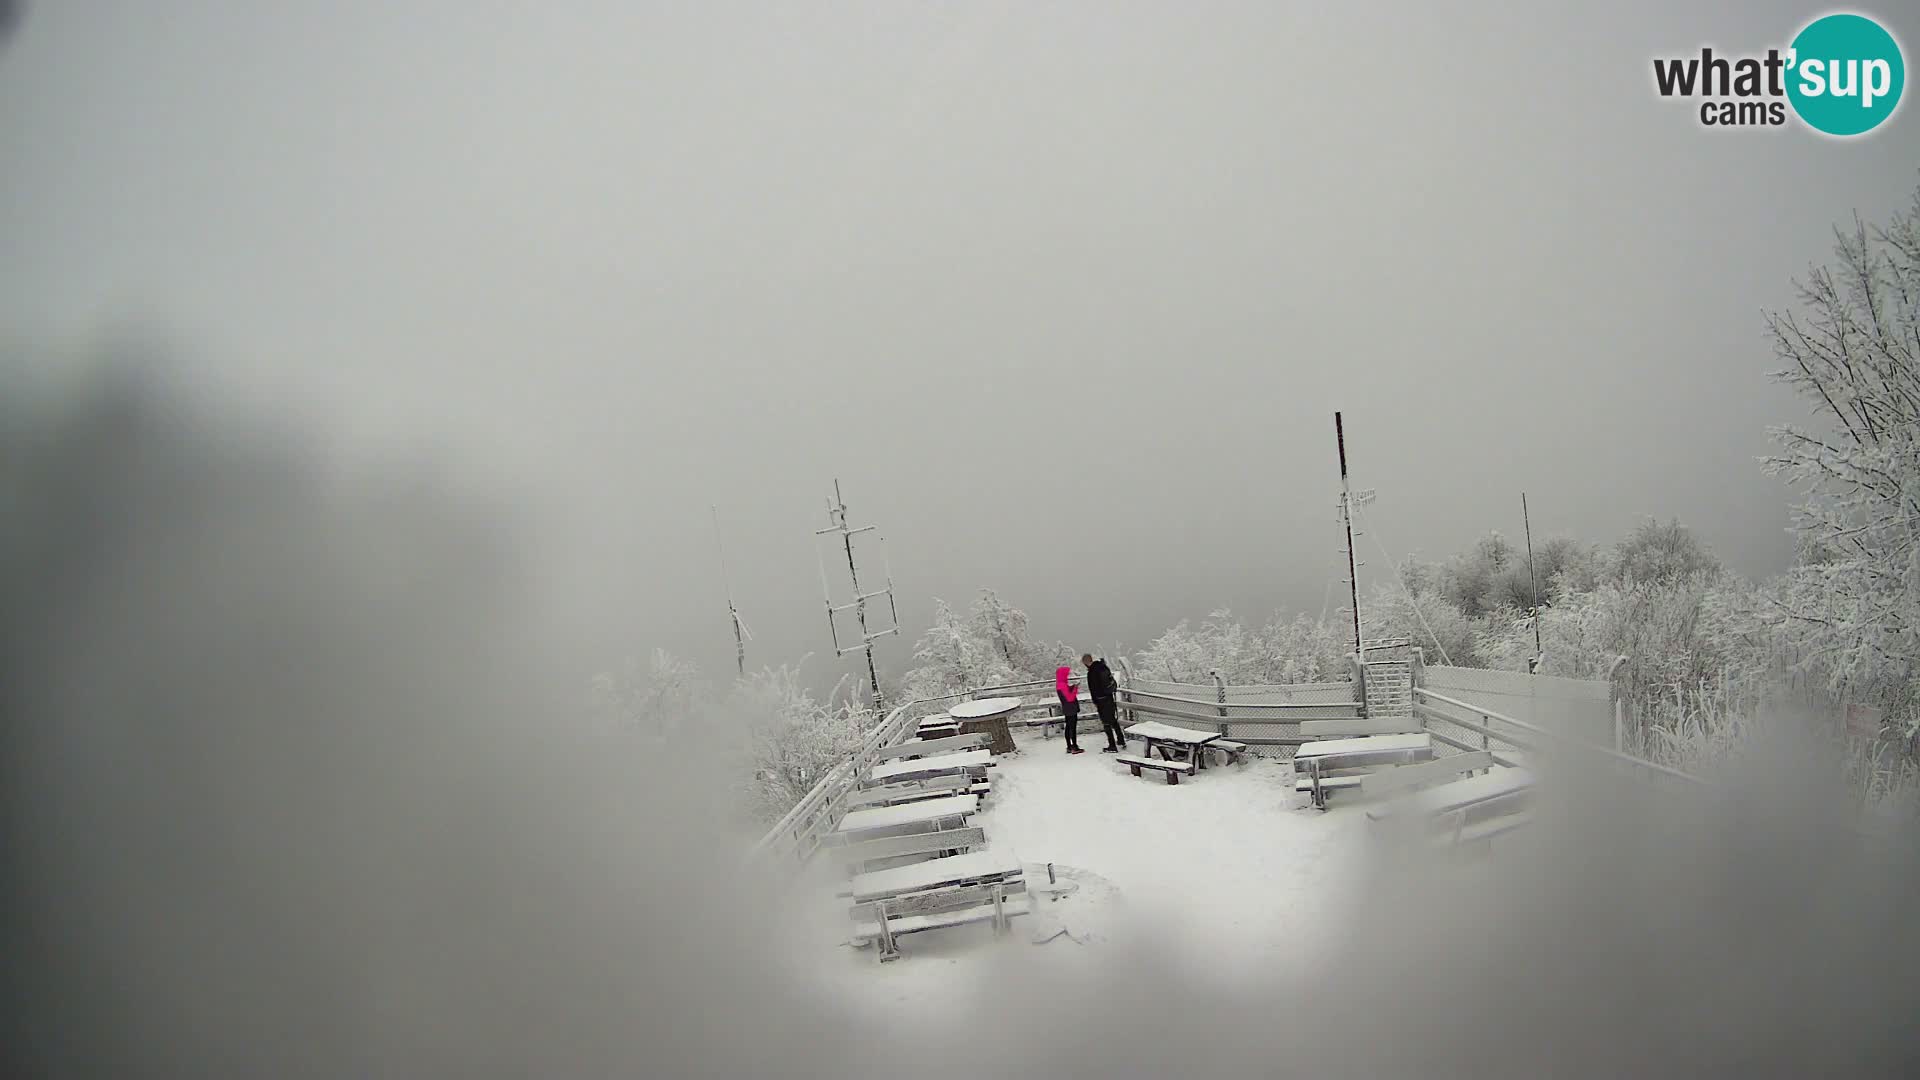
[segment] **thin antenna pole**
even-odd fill
[[[1335,411],[1336,434],[1342,490],[1342,518],[1345,527],[1356,656],[1360,656],[1362,647],[1361,636],[1360,611],[1357,588],[1357,566],[1354,553],[1352,526],[1352,498],[1344,440],[1342,413]]]
[[[1539,620],[1540,601],[1532,546],[1526,494],[1522,491],[1523,517],[1523,526],[1526,538],[1532,599],[1531,619],[1536,640],[1535,661],[1529,665],[1530,673],[1536,672],[1543,650]]]
[[[894,626],[898,626],[897,606],[894,597],[890,566],[890,555],[885,537],[881,535],[880,539],[883,561],[883,571],[886,583],[886,590],[889,603],[891,620]]]
[[[717,506],[709,506],[712,514],[717,553],[730,617],[736,639],[736,659],[739,676],[745,677],[745,664],[744,637],[741,618],[732,599],[717,514]]]

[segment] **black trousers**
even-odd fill
[[[1110,745],[1124,748],[1125,739],[1117,718],[1117,708],[1115,699],[1095,697],[1094,702]]]
[[[1078,747],[1077,735],[1078,719],[1078,707],[1077,702],[1070,705],[1063,706],[1063,714],[1065,738],[1068,748],[1073,749]]]

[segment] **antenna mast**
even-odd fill
[[[1357,563],[1354,552],[1352,519],[1353,495],[1350,486],[1344,440],[1342,413],[1335,411],[1336,434],[1342,491],[1341,506],[1341,515],[1346,537],[1346,551],[1349,568],[1349,579],[1355,642],[1355,656],[1361,656],[1361,632],[1357,585]]]
[[[1532,546],[1526,494],[1522,491],[1523,517],[1523,527],[1525,531],[1529,569],[1530,585],[1532,596],[1530,615],[1536,641],[1536,652],[1529,664],[1529,674],[1535,674],[1544,657],[1539,621],[1540,613],[1540,600]]]
[[[849,603],[835,606],[822,560],[820,568],[830,631],[837,656],[865,650],[869,671],[870,684],[875,710],[884,710],[884,699],[878,678],[872,643],[878,638],[898,633],[897,609],[894,603],[889,561],[887,565],[887,583],[886,588],[867,593],[860,592],[853,542],[854,535],[877,530],[877,525],[852,528],[848,525],[847,508],[841,496],[838,479],[834,483],[834,495],[827,503],[829,527],[815,532],[815,536],[838,536],[848,564],[853,599]],[[887,598],[893,625],[878,631],[870,631],[867,615],[867,600],[882,596]],[[860,633],[860,643],[844,648],[839,645],[836,613],[853,610]]]
[[[745,656],[744,643],[752,637],[732,600],[721,538],[716,506],[711,506],[716,547],[730,618],[736,639],[736,657],[738,672],[743,678],[745,673]]]

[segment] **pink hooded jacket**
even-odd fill
[[[1056,687],[1063,703],[1077,703],[1077,692],[1071,681],[1071,668],[1067,666],[1059,666],[1056,671]]]

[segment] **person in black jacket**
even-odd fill
[[[1086,671],[1088,689],[1100,718],[1109,743],[1103,752],[1118,753],[1124,748],[1125,738],[1119,727],[1116,704],[1117,684],[1105,659],[1096,659],[1090,654],[1083,654],[1082,663]]]

